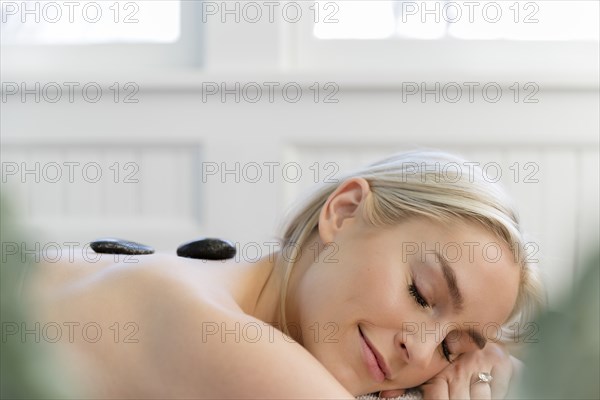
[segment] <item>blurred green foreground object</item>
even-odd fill
[[[33,246],[25,247],[25,240],[17,225],[17,219],[9,212],[4,194],[0,194],[1,257],[0,266],[0,319],[1,324],[0,361],[0,399],[53,399],[76,398],[62,373],[59,363],[52,356],[49,348],[34,332],[23,335],[21,329],[26,328],[35,331],[34,323],[27,320],[27,311],[19,302],[18,295],[22,277],[26,270],[33,267],[22,254],[23,248],[33,248]],[[15,255],[14,248],[20,249]]]
[[[581,279],[574,288],[573,295],[563,303],[558,312],[547,313],[538,320],[538,330],[534,339],[540,339],[537,343],[530,344],[529,352],[525,358],[525,369],[517,393],[508,398],[532,399],[600,399],[600,258],[598,253],[584,265],[585,269]]]

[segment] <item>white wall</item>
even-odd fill
[[[93,104],[80,101],[53,104],[9,101],[2,106],[3,163],[17,161],[20,172],[5,176],[27,220],[44,231],[45,241],[88,241],[100,236],[120,236],[150,244],[161,250],[173,251],[179,243],[203,235],[223,237],[241,243],[269,241],[286,206],[309,184],[396,150],[427,146],[458,152],[475,161],[500,163],[504,181],[518,201],[525,226],[540,245],[540,256],[552,292],[570,284],[585,242],[598,237],[598,98],[594,92],[540,91],[538,104],[516,104],[512,102],[461,104],[403,103],[399,92],[384,90],[342,90],[336,104],[315,104],[312,99],[292,104],[284,101],[268,103],[203,102],[199,91],[141,90],[138,104],[114,104],[112,100]],[[22,161],[30,169],[39,161],[38,184],[35,173],[22,175]],[[95,161],[104,175],[94,184],[96,165],[89,165],[84,178],[83,167]],[[304,178],[295,184],[295,167],[288,162],[298,162]],[[73,183],[69,183],[67,162],[80,162],[74,168]],[[56,169],[50,162],[59,165],[63,176],[54,184]],[[520,162],[521,177],[515,179],[514,161]],[[233,171],[239,162],[239,173],[221,174],[223,167]],[[522,182],[529,172],[539,183]],[[248,246],[243,254],[254,258],[253,248]],[[269,161],[273,167],[273,182],[269,182]],[[523,167],[528,162],[535,163],[536,167]],[[139,182],[127,183],[127,176]]]
[[[103,98],[94,104],[76,95],[71,103],[66,95],[56,103],[15,95],[2,100],[0,128],[2,143],[3,189],[14,199],[24,219],[38,236],[42,247],[48,243],[86,242],[101,236],[118,236],[152,245],[160,250],[173,252],[179,243],[200,236],[216,236],[239,242],[242,249],[252,241],[264,246],[272,237],[286,207],[312,182],[394,151],[424,146],[454,151],[481,163],[498,162],[502,169],[502,179],[520,207],[524,225],[539,246],[540,264],[546,275],[552,302],[570,287],[577,272],[575,267],[587,248],[597,248],[599,224],[599,103],[597,86],[558,84],[555,78],[540,83],[535,103],[515,102],[509,84],[502,83],[503,98],[494,104],[480,97],[455,103],[413,96],[404,102],[401,81],[419,81],[418,70],[408,80],[393,72],[303,71],[290,69],[289,32],[283,34],[278,24],[244,31],[243,26],[208,25],[204,70],[175,69],[155,71],[151,68],[103,71],[101,67],[48,70],[29,63],[27,71],[18,69],[18,60],[4,61],[2,82],[26,82],[28,87],[49,82],[97,82],[103,89]],[[203,82],[225,83],[229,88],[251,82],[299,83],[304,96],[294,104],[277,95],[271,104],[265,96],[257,104],[227,96],[224,102],[216,95],[203,98]],[[126,81],[138,86],[137,103],[115,103],[110,86],[118,81],[122,96]],[[315,81],[323,91],[328,81],[339,87],[335,103],[314,102],[312,87]],[[213,165],[231,169],[240,164],[239,183],[234,174],[202,176]],[[534,163],[536,183],[523,182],[527,162]],[[35,173],[22,175],[22,167],[32,168],[40,161],[39,183]],[[302,179],[294,184],[294,170],[290,162],[301,165]],[[79,162],[74,168],[73,182],[69,182],[66,163]],[[261,166],[262,178],[253,184],[255,163]],[[522,175],[515,181],[513,163],[520,162]],[[241,253],[247,258],[255,257],[253,245]],[[270,182],[266,163],[273,163],[274,179]],[[62,177],[53,183],[56,164],[61,167]],[[96,166],[103,172],[97,183],[92,183]],[[91,163],[87,172],[83,177],[81,167]],[[440,65],[440,76],[449,77]],[[14,175],[6,168],[19,167]],[[125,182],[128,173],[136,182]]]

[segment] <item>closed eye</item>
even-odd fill
[[[430,306],[428,302],[425,299],[420,293],[418,287],[413,283],[409,283],[408,290],[410,294],[414,299],[417,304],[423,308],[429,308]],[[444,357],[449,363],[452,363],[451,357],[452,355],[447,344],[445,338],[441,344],[441,350]]]
[[[449,363],[452,363],[451,357],[453,353],[449,350],[446,340],[444,339],[442,342],[441,347],[443,355]]]
[[[426,308],[430,307],[426,300],[424,298],[420,293],[417,287],[414,283],[410,283],[408,287],[408,290],[410,294],[414,299],[417,304],[424,308]]]

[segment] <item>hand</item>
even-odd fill
[[[484,349],[470,352],[463,354],[447,367],[420,387],[424,399],[462,399],[503,399],[507,394],[510,382],[517,367],[512,364],[519,361],[510,356],[504,345],[489,342]],[[490,383],[477,382],[480,371],[490,373],[493,378]]]

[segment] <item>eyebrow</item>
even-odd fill
[[[435,253],[441,267],[443,276],[448,288],[454,307],[457,311],[461,311],[463,309],[464,299],[458,287],[456,276],[453,270],[450,266],[448,262],[437,250]],[[468,334],[473,340],[475,342],[479,349],[483,349],[488,341],[480,334],[473,329],[469,329]]]
[[[436,251],[435,254],[439,263],[441,267],[443,276],[450,294],[454,307],[458,311],[462,311],[463,307],[464,301],[463,297],[458,287],[456,276],[453,270],[450,266],[448,262],[440,253]]]

